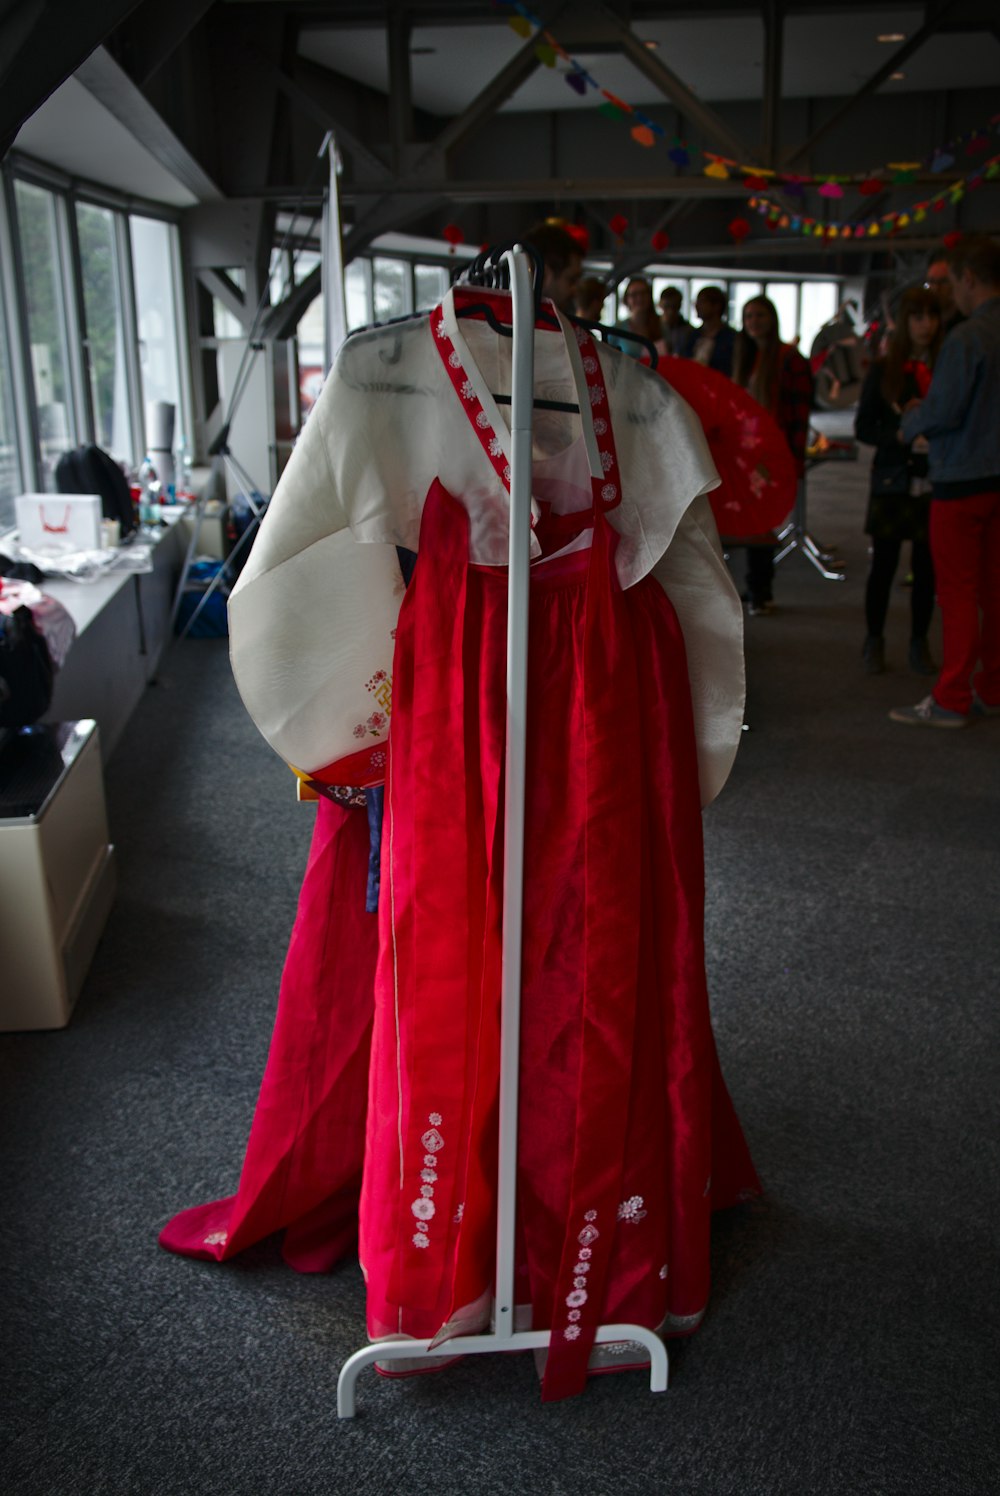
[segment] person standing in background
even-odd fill
[[[668,286],[661,293],[658,301],[664,341],[669,353],[678,354],[686,341],[692,326],[682,314],[683,295],[677,286]]]
[[[681,356],[688,357],[731,378],[736,335],[725,319],[728,302],[725,292],[717,286],[706,286],[699,292],[695,302],[695,312],[700,321],[700,326],[689,330],[680,347]]]
[[[809,363],[794,347],[781,343],[777,310],[766,296],[757,296],[747,301],[742,310],[742,331],[736,338],[732,366],[732,378],[773,416],[783,433],[794,460],[799,481],[803,481],[813,386]],[[746,598],[751,616],[769,615],[773,610],[774,543],[747,544]]]
[[[581,279],[576,288],[574,299],[576,315],[588,321],[599,322],[608,290],[604,282],[593,276],[586,276]]]
[[[583,257],[579,243],[566,229],[557,224],[544,221],[536,224],[525,233],[524,240],[541,254],[544,269],[542,291],[543,297],[552,300],[563,314],[572,314],[575,309],[574,295],[583,273]]]
[[[628,313],[626,320],[616,325],[647,340],[655,345],[662,344],[663,328],[654,306],[650,283],[644,277],[634,277],[627,284],[623,299]],[[642,345],[631,338],[618,339],[610,335],[607,341],[613,346],[635,358],[642,358],[645,351]]]
[[[872,540],[872,560],[864,598],[867,629],[863,657],[867,674],[881,674],[885,668],[884,628],[891,589],[904,540],[912,541],[912,567],[910,667],[919,674],[937,674],[926,642],[934,605],[934,573],[928,536],[930,504],[926,438],[918,438],[910,445],[901,440],[899,428],[903,411],[913,399],[923,398],[930,386],[932,372],[942,338],[940,307],[932,291],[912,288],[903,293],[885,355],[869,368],[855,421],[856,438],[875,447],[865,528]]]
[[[930,540],[943,628],[943,655],[940,675],[931,694],[915,705],[892,709],[890,719],[904,724],[948,728],[964,728],[973,715],[1000,715],[1000,243],[987,235],[966,236],[948,255],[948,274],[956,305],[964,319],[946,335],[928,394],[904,411],[900,436],[909,443],[922,435],[929,440],[931,492]]]

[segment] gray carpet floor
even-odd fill
[[[107,771],[109,805],[122,889],[70,1028],[60,1033],[0,1037],[0,1119],[2,1310],[0,1481],[10,1496],[414,1496],[526,1491],[544,1496],[770,1496],[965,1496],[998,1491],[997,1000],[1000,953],[1000,720],[952,734],[890,724],[887,708],[925,695],[926,683],[905,671],[908,593],[893,591],[888,674],[871,680],[861,673],[864,465],[827,465],[811,479],[812,526],[847,562],[847,582],[825,582],[796,554],[778,568],[776,615],[748,621],[749,725],[731,782],[707,815],[709,974],[722,1061],[768,1194],[763,1202],[717,1218],[711,1311],[698,1335],[671,1350],[671,1390],[654,1398],[639,1375],[599,1378],[575,1401],[542,1407],[531,1357],[474,1358],[434,1378],[388,1383],[364,1374],[354,1423],[335,1418],[336,1373],[364,1336],[363,1284],[355,1262],[321,1278],[294,1275],[270,1240],[225,1269],[168,1256],[156,1247],[156,1230],[176,1210],[234,1189],[264,1057],[313,816],[239,707],[222,644],[189,641],[173,648]]]

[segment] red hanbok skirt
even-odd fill
[[[709,1294],[709,1212],[758,1191],[758,1182],[722,1079],[709,1019],[703,948],[704,873],[696,751],[683,637],[671,603],[652,577],[622,593],[613,564],[614,532],[598,515],[590,547],[534,565],[530,593],[528,727],[518,1185],[518,1300],[534,1328],[553,1327],[544,1392],[554,1398],[580,1389],[597,1325],[614,1321],[683,1331],[697,1324]],[[469,564],[466,511],[437,484],[425,504],[416,570],[399,617],[393,683],[393,716],[384,831],[380,935],[360,1243],[367,1283],[370,1336],[447,1337],[480,1328],[488,1318],[494,1275],[507,606],[507,572]]]

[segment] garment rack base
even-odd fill
[[[429,1361],[454,1359],[463,1355],[546,1349],[551,1341],[551,1330],[498,1332],[456,1337],[443,1344],[434,1345],[431,1340],[385,1341],[371,1344],[354,1353],[344,1364],[339,1375],[337,1397],[338,1415],[340,1419],[354,1418],[356,1409],[355,1391],[358,1374],[374,1363],[413,1358],[425,1352]],[[657,1332],[630,1323],[599,1326],[595,1336],[595,1344],[626,1341],[638,1342],[650,1353],[650,1392],[665,1392],[668,1384],[668,1353]]]

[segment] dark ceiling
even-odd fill
[[[0,142],[9,150],[23,122],[76,70],[125,118],[138,102],[159,120],[173,170],[189,178],[195,196],[256,201],[272,221],[282,209],[321,201],[325,172],[319,148],[332,129],[344,164],[340,182],[348,259],[385,232],[403,230],[437,237],[453,221],[469,243],[511,237],[532,218],[554,212],[587,225],[594,247],[626,261],[648,258],[651,235],[667,231],[677,254],[734,253],[727,225],[747,205],[741,172],[726,182],[671,162],[665,149],[643,150],[622,130],[570,95],[536,55],[535,37],[519,38],[506,25],[511,9],[495,0],[420,0],[364,4],[315,0],[0,0]],[[808,172],[867,171],[874,163],[903,157],[925,163],[908,192],[930,194],[945,178],[926,172],[926,160],[941,141],[998,112],[997,90],[983,86],[995,47],[1000,81],[1000,8],[994,0],[945,0],[927,5],[841,0],[826,5],[790,0],[735,0],[704,4],[536,2],[532,7],[567,51],[605,79],[620,79],[667,138],[684,138],[696,164],[705,149],[763,166]],[[815,253],[844,255],[858,248],[760,236],[759,254],[793,262]],[[974,202],[932,225],[936,233],[962,213],[977,226],[994,227],[1000,205],[993,180]],[[890,185],[876,206],[907,201]],[[904,40],[879,45],[879,28]],[[629,227],[616,235],[610,225],[617,214]],[[813,196],[817,215],[830,207]]]

